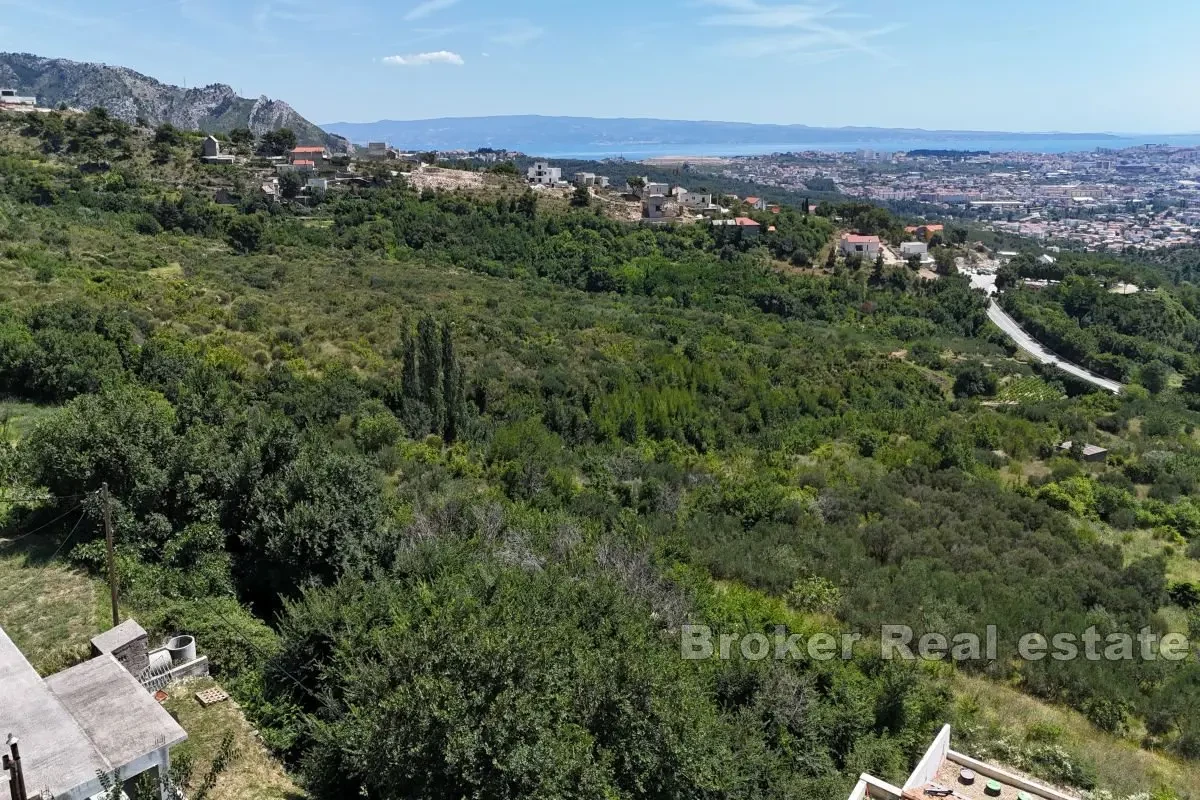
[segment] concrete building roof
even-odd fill
[[[109,774],[154,751],[186,740],[186,733],[113,656],[105,654],[43,680],[4,631],[0,627],[0,708],[4,709],[1,736],[15,735],[19,740],[26,785],[30,795],[47,788],[56,797],[96,780],[97,771]],[[11,800],[7,781],[0,781],[0,800]]]
[[[90,642],[97,653],[110,653],[129,643],[147,635],[145,630],[133,619],[129,619],[115,627],[93,638]]]
[[[138,681],[112,655],[103,655],[46,678],[45,683],[71,715],[107,761],[115,767],[130,763],[148,753],[183,742],[187,737],[185,732]]]

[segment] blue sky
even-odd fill
[[[0,48],[127,66],[174,84],[228,83],[245,95],[283,98],[316,123],[529,113],[959,129],[1107,131],[1170,133],[1200,131],[1200,48],[1193,43],[1200,28],[1200,3],[1189,0],[847,0],[811,4],[782,0],[0,0]]]

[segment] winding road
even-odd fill
[[[997,304],[995,300],[990,300],[988,310],[988,318],[1013,339],[1019,348],[1030,354],[1043,363],[1055,366],[1064,371],[1096,386],[1119,395],[1124,387],[1118,382],[1104,378],[1084,368],[1063,359],[1056,355],[1030,336],[1020,325]]]
[[[1059,357],[1027,333],[1016,320],[1004,311],[994,299],[998,291],[994,274],[964,270],[970,279],[972,287],[987,292],[990,299],[987,313],[990,320],[1009,336],[1019,347],[1042,363],[1054,366],[1070,374],[1096,386],[1119,395],[1124,388],[1122,384],[1098,375],[1086,369]]]

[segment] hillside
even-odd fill
[[[0,117],[0,389],[6,438],[0,452],[3,548],[50,555],[12,565],[23,610],[85,586],[68,568],[99,578],[106,564],[98,487],[112,491],[121,606],[155,634],[191,632],[266,744],[313,799],[407,797],[844,800],[862,771],[901,781],[947,721],[971,751],[1077,790],[1159,791],[1155,800],[1198,800],[1200,664],[1168,661],[1019,658],[1023,633],[1200,632],[1199,381],[1169,380],[1112,397],[1027,363],[987,320],[985,298],[957,274],[923,281],[911,267],[836,257],[829,246],[843,229],[903,238],[904,221],[865,203],[823,204],[818,213],[746,211],[775,229],[752,238],[724,227],[631,225],[479,171],[474,191],[443,191],[383,165],[357,164],[359,179],[272,203],[253,191],[270,166],[201,164],[195,136],[163,137],[90,114]],[[935,663],[881,656],[880,633],[894,623],[937,638],[997,629],[997,654]],[[861,641],[835,654],[751,658],[744,644],[780,629],[795,635],[857,633]],[[16,628],[57,667],[91,618],[63,613]],[[681,658],[685,623],[744,639],[724,658]],[[1109,448],[1108,462],[1086,462],[1058,446],[1068,438]],[[1125,332],[1135,343],[1171,333],[1147,325]],[[1194,305],[1191,288],[1164,284],[1158,291]],[[217,187],[238,189],[237,203],[214,203]],[[39,591],[27,568],[47,568]]]
[[[219,84],[187,89],[167,84],[127,68],[43,57],[20,53],[0,53],[0,85],[17,90],[19,94],[36,96],[41,106],[57,106],[61,104],[84,110],[103,106],[111,115],[130,123],[140,118],[155,126],[166,122],[180,129],[225,132],[241,127],[248,128],[257,135],[282,128],[292,128],[301,144],[323,144],[335,150],[347,150],[347,142],[339,136],[327,133],[301,116],[285,102],[262,97],[255,99],[239,97],[229,85]]]

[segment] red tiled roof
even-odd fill
[[[315,166],[314,162],[310,160],[297,160],[293,162],[293,166]]]
[[[759,201],[758,197],[751,196],[744,199],[747,204],[755,204]]]
[[[877,236],[865,236],[854,234],[845,234],[842,238],[843,241],[853,244],[879,244],[881,239]]]
[[[734,219],[737,226],[746,227],[760,227],[759,223],[752,219],[744,217],[738,217]]]
[[[325,152],[325,148],[318,146],[302,146],[294,148],[291,152],[294,153],[321,153]]]

